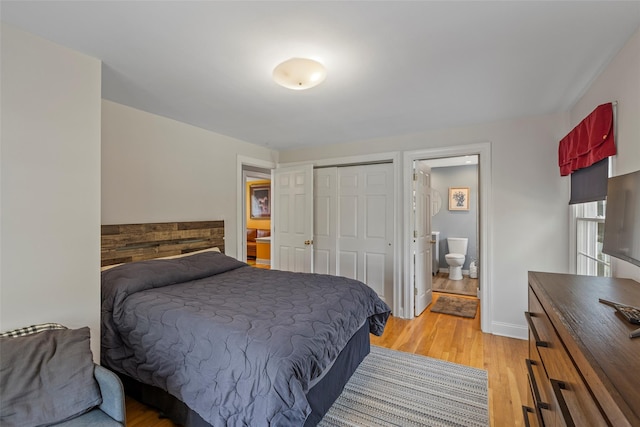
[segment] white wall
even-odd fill
[[[557,162],[557,142],[599,104],[618,100],[618,155],[614,159],[614,176],[640,169],[640,62],[640,29],[592,84],[568,114],[536,117],[450,129],[322,147],[280,152],[280,163],[311,161],[326,158],[353,156],[380,152],[417,150],[490,141],[492,152],[492,208],[490,262],[493,270],[491,323],[492,332],[526,338],[526,327],[522,314],[527,305],[526,274],[528,270],[569,272],[568,253],[568,217],[569,179],[559,177]],[[630,277],[640,280],[640,269],[626,262],[614,260],[614,275],[621,277]]]
[[[1,23],[1,119],[1,160],[0,293],[0,331],[43,322],[58,322],[70,327],[90,326],[94,359],[99,360],[100,316],[99,260],[100,254],[100,127],[101,65],[99,60],[83,55]]]
[[[491,282],[482,286],[491,286],[491,332],[525,338],[527,331],[523,313],[527,306],[527,271],[532,270],[568,272],[568,212],[569,186],[560,177],[557,165],[557,142],[567,133],[567,120],[564,114],[559,114],[513,120],[431,132],[321,147],[280,152],[280,163],[311,161],[326,158],[333,158],[394,151],[408,151],[487,142],[491,142],[492,186],[491,191],[493,199],[489,201],[493,216],[490,220],[490,240],[493,244],[488,253],[479,255],[487,258],[493,271]]]
[[[570,114],[571,128],[575,126],[597,106],[607,102],[618,101],[617,112],[618,125],[616,138],[617,154],[613,159],[613,176],[640,170],[640,29],[632,37],[579,101],[571,110]],[[624,261],[613,259],[613,276],[631,278],[640,281],[640,268]]]
[[[180,122],[109,101],[102,101],[102,224],[213,220],[225,220],[225,252],[233,257],[237,254],[236,223],[241,220],[242,212],[237,212],[237,155],[275,162],[277,154],[268,149],[218,134]]]
[[[73,326],[90,325],[96,339],[99,322],[99,224],[140,222],[218,219],[226,220],[227,253],[236,254],[237,193],[235,181],[238,155],[278,162],[277,152],[107,101],[102,102],[102,150],[100,154],[100,62],[2,24],[2,109],[0,257],[0,329],[7,329],[34,322],[57,321]],[[527,270],[568,271],[568,180],[560,178],[557,168],[557,141],[599,103],[619,100],[618,155],[615,162],[616,175],[640,169],[640,76],[640,35],[636,34],[569,113],[535,117],[344,144],[280,152],[279,162],[283,163],[491,142],[492,155],[491,246],[489,253],[492,270],[492,331],[524,338],[526,327],[523,316],[527,300]],[[621,262],[616,268],[618,275],[640,276],[636,268]],[[102,218],[100,214],[100,192],[102,196]],[[99,183],[102,165],[102,190]]]

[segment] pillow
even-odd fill
[[[60,422],[74,417],[88,411],[102,402],[101,394],[93,374],[94,368],[90,346],[90,332],[88,327],[77,329],[67,329],[49,330],[25,336],[15,337],[0,337],[0,380],[2,392],[0,396],[0,425],[7,427],[12,426],[33,426]]]
[[[219,248],[215,247],[211,247],[213,248],[209,248],[201,250],[185,253],[177,255],[163,257],[155,258],[153,259],[175,259],[193,255],[206,252],[220,252]]]
[[[63,329],[67,329],[66,327],[60,324],[56,323],[46,323],[42,324],[38,324],[12,330],[0,334],[0,337],[15,337],[24,336],[36,333],[47,330]]]
[[[118,266],[123,264],[121,263],[117,263],[119,264],[114,264],[105,266],[101,266],[100,272],[101,271],[105,271]]]
[[[154,258],[152,259],[174,259],[183,257],[211,251],[214,252],[220,252],[219,248],[217,247],[211,247],[213,248],[209,248],[201,250],[170,256]],[[101,267],[101,271],[105,271],[118,266],[122,265],[122,263],[118,264],[116,264],[104,266]]]

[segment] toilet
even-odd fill
[[[460,280],[463,278],[462,273],[462,266],[464,265],[468,242],[468,238],[459,238],[451,237],[447,239],[449,253],[444,256],[449,267],[449,280]]]

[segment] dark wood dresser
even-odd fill
[[[611,307],[599,302],[599,298],[640,307],[640,283],[627,279],[608,278],[537,272],[528,272],[529,300],[526,316],[529,326],[529,357],[526,361],[530,387],[529,406],[522,407],[526,426],[640,426],[640,338],[629,339],[629,333],[639,327],[628,322]]]

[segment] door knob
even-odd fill
[[[309,245],[313,244],[313,240],[305,240],[304,244],[307,245]]]

